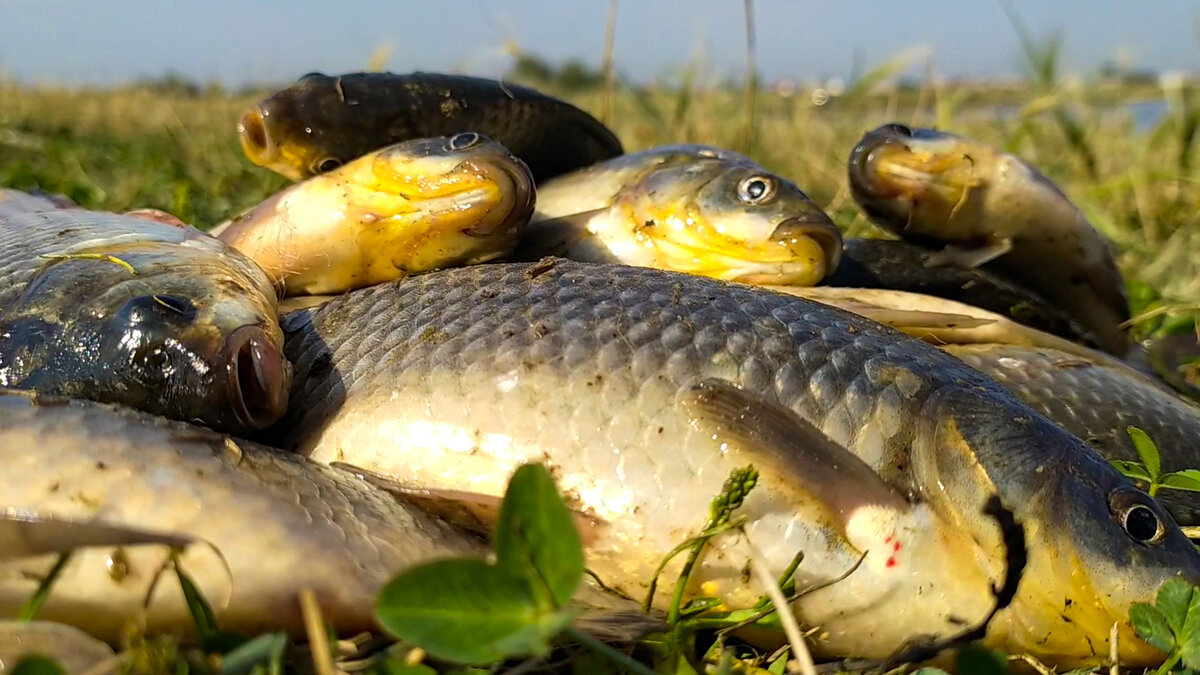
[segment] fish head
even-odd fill
[[[491,237],[503,239],[510,249],[533,213],[535,197],[533,178],[528,167],[503,146],[478,133],[464,132],[453,136],[409,141],[384,148],[370,158],[372,190],[378,193],[399,195],[411,209],[420,211],[426,221],[435,224],[437,233],[457,233],[467,240],[479,242]],[[464,248],[474,248],[463,242]]]
[[[7,385],[121,404],[176,419],[197,421],[223,431],[243,433],[269,426],[285,412],[292,370],[282,353],[282,333],[276,321],[275,294],[264,273],[249,260],[214,239],[198,232],[180,242],[146,241],[119,243],[88,251],[77,251],[48,260],[25,288],[17,302],[0,316],[0,331],[9,354],[17,355],[1,368]]]
[[[998,588],[1001,571],[1014,564],[1013,551],[1003,544],[1006,533],[982,507],[993,494],[1023,531],[1026,562],[1012,602],[989,623],[987,643],[1012,653],[1026,653],[1064,669],[1096,664],[1108,658],[1110,629],[1117,624],[1117,646],[1121,664],[1141,667],[1160,663],[1165,655],[1136,636],[1128,619],[1133,603],[1153,602],[1160,585],[1173,578],[1200,583],[1200,555],[1157,501],[1139,489],[1080,440],[1023,406],[965,388],[946,396],[940,410],[925,417],[937,429],[921,431],[913,464],[923,497],[950,522],[956,523],[986,550],[1008,553],[996,556],[993,577]]]
[[[374,149],[362,146],[359,116],[354,114],[359,101],[349,97],[341,83],[341,78],[311,72],[292,85],[259,102],[245,111],[238,120],[237,128],[244,152],[251,161],[295,181],[333,170]]]
[[[991,147],[948,133],[930,129],[913,129],[900,124],[888,124],[868,132],[852,150],[848,164],[849,182],[853,197],[873,220],[890,231],[914,238],[929,237],[944,241],[975,236],[973,230],[956,236],[947,232],[950,221],[966,222],[976,219],[989,183],[997,173],[998,164],[1025,166],[1010,155],[1003,155]]]
[[[685,161],[662,162],[619,195],[617,205],[623,205],[639,240],[649,247],[656,248],[663,268],[745,283],[812,286],[835,269],[840,259],[842,244],[840,229],[799,187],[742,156],[726,151],[698,146],[686,154]]]

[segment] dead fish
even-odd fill
[[[281,191],[211,233],[252,258],[287,295],[336,293],[438,268],[484,262],[510,253],[533,211],[534,192],[529,168],[498,144],[470,131],[447,138],[421,139],[397,144],[368,154],[338,168]]]
[[[126,216],[76,209],[0,210],[0,386],[123,404],[177,419],[194,420],[225,430],[247,432],[273,423],[284,412],[291,371],[281,352],[282,335],[276,322],[276,296],[265,274],[251,260],[198,230]]]
[[[837,266],[842,246],[840,230],[796,185],[737,153],[707,146],[664,146],[620,157],[539,184],[536,211],[512,259],[532,262],[550,254],[587,262],[612,262],[686,272],[733,281],[807,286],[815,284]]]
[[[904,238],[928,245],[945,246],[938,259],[967,267],[976,266],[1008,278],[1046,298],[1088,330],[1103,350],[1123,356],[1130,346],[1121,325],[1130,315],[1124,280],[1117,269],[1109,243],[1054,184],[1025,161],[984,144],[944,132],[889,123],[866,134],[852,152],[849,161],[849,181],[854,198],[874,222]]]
[[[998,344],[994,345],[947,345],[945,350],[1009,388],[1028,404],[1071,433],[1086,441],[1108,460],[1141,461],[1126,429],[1134,425],[1146,432],[1159,448],[1164,473],[1200,467],[1200,407],[1178,396],[1167,387],[1089,359],[1051,349]],[[1163,489],[1156,495],[1181,525],[1200,525],[1200,493]]]
[[[1021,324],[1071,340],[1095,346],[1096,342],[1085,328],[1066,312],[1031,290],[983,268],[958,266],[951,263],[933,265],[929,263],[938,253],[909,242],[880,239],[855,238],[845,240],[840,265],[822,284],[831,287],[885,289],[921,294],[960,302],[996,313]]]
[[[251,161],[297,181],[334,169],[372,151],[403,141],[473,132],[487,136],[508,148],[529,166],[537,182],[622,154],[622,145],[609,129],[579,108],[526,87],[488,79],[433,73],[416,72],[407,74],[379,73],[353,73],[331,76],[313,72],[247,110],[237,124],[243,149]]]
[[[1138,639],[1126,621],[1131,603],[1148,601],[1171,576],[1200,579],[1200,556],[1161,507],[1086,445],[1019,401],[1000,385],[931,346],[840,310],[762,289],[659,270],[548,259],[535,264],[496,264],[436,272],[356,291],[284,318],[287,352],[299,372],[289,415],[263,437],[322,462],[345,461],[420,488],[495,497],[515,467],[532,458],[548,464],[574,509],[594,523],[587,563],[605,582],[638,598],[662,556],[703,526],[711,501],[733,469],[753,464],[762,476],[743,507],[745,536],[756,544],[770,573],[778,576],[799,551],[806,555],[795,573],[800,587],[850,575],[797,601],[796,610],[807,625],[821,627],[814,648],[825,656],[884,657],[918,634],[948,635],[986,615],[1007,563],[1001,528],[981,510],[996,495],[1028,532],[1029,561],[1015,601],[990,623],[985,644],[1071,667],[1106,659],[1109,628],[1118,623],[1121,663],[1156,663],[1164,656]],[[720,535],[698,566],[697,583],[732,607],[750,605],[760,593],[743,575],[751,559],[742,534]]]
[[[296,636],[305,634],[298,594],[307,587],[317,595],[323,618],[344,634],[375,629],[376,596],[382,585],[408,566],[442,557],[485,554],[486,542],[357,475],[199,427],[109,405],[0,391],[0,514],[20,514],[24,523],[50,522],[31,554],[51,548],[54,541],[74,551],[39,612],[39,618],[70,624],[109,642],[118,642],[127,624],[134,623],[149,633],[192,634],[193,624],[173,574],[160,579],[172,548],[181,549],[179,563],[209,601],[221,628],[249,633],[284,630]],[[661,623],[624,600],[588,587],[576,598],[586,613],[581,628],[601,637],[630,639]],[[0,561],[0,615],[12,616],[28,600],[57,555],[23,556]]]

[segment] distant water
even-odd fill
[[[1141,101],[1126,103],[1114,108],[1113,112],[1123,113],[1129,116],[1135,129],[1142,132],[1151,130],[1166,116],[1168,109],[1166,101],[1161,99]],[[1002,119],[1011,119],[1016,116],[1021,106],[1011,105],[995,105],[988,109],[991,114]]]
[[[1136,129],[1140,131],[1147,131],[1158,125],[1168,111],[1166,100],[1157,100],[1132,102],[1123,106],[1129,113]]]

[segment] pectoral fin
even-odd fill
[[[977,246],[966,246],[948,245],[942,250],[926,255],[925,262],[926,267],[956,266],[969,269],[977,268],[996,259],[1012,250],[1014,241],[1009,237],[990,241]]]
[[[610,207],[605,207],[533,222],[527,225],[525,232],[511,257],[515,261],[535,261],[546,256],[562,256],[595,238],[587,227],[593,218],[610,211]]]
[[[74,521],[34,514],[17,513],[0,516],[0,561],[53,553],[63,553],[76,548],[99,546],[128,546],[144,544],[160,544],[182,548],[194,541],[188,538],[164,533],[156,533],[109,525],[97,522]]]
[[[796,413],[776,403],[755,398],[725,380],[709,379],[695,384],[684,396],[684,403],[692,416],[692,424],[702,431],[711,432],[716,440],[734,447],[750,457],[760,474],[760,479],[777,483],[776,488],[800,493],[797,497],[818,502],[846,534],[866,514],[877,514],[884,520],[910,508],[908,501],[877,474],[869,465]]]
[[[487,537],[493,534],[503,498],[502,496],[447,489],[434,489],[404,485],[384,475],[341,462],[331,462],[330,467],[349,472],[365,480],[425,512],[440,518],[468,532]],[[583,544],[587,546],[594,542],[607,526],[606,522],[573,509],[572,514]]]

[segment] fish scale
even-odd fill
[[[700,529],[729,471],[749,463],[761,468],[761,481],[742,507],[746,534],[763,552],[770,571],[777,575],[799,551],[806,555],[796,574],[801,585],[834,579],[864,560],[854,575],[797,602],[802,618],[823,628],[817,651],[832,655],[883,656],[919,631],[946,635],[985,613],[1006,561],[995,524],[978,512],[995,491],[1030,531],[1032,579],[990,634],[993,645],[1052,655],[1056,663],[1079,662],[1080,635],[1105,641],[1112,621],[1126,614],[1129,602],[1150,598],[1163,575],[1200,570],[1196,553],[1164,514],[1162,549],[1138,546],[1110,513],[1110,495],[1133,487],[1078,439],[1057,428],[990,379],[934,348],[876,323],[824,305],[742,285],[657,270],[551,260],[533,264],[492,264],[433,273],[357,291],[285,318],[285,346],[297,374],[288,415],[263,438],[321,461],[346,461],[419,489],[498,496],[510,472],[523,462],[546,462],[572,505],[594,523],[588,565],[607,583],[640,598],[660,557]],[[718,536],[698,566],[691,595],[705,582],[733,607],[752,603],[759,593],[746,575],[749,557],[739,535]],[[1104,602],[1079,602],[1072,612],[1047,612],[1048,600],[1081,593],[1084,582],[1105,585]],[[1129,659],[1147,658],[1130,632],[1120,639]],[[858,462],[870,484],[840,484]],[[813,446],[831,454],[828,463],[804,464]],[[715,408],[700,407],[703,387],[715,387]],[[1084,562],[1063,556],[1081,548]],[[1147,510],[1162,509],[1143,494]]]
[[[4,466],[2,507],[36,514],[173,534],[200,540],[184,553],[182,565],[214,605],[223,628],[253,631],[285,630],[304,632],[297,593],[308,586],[320,596],[325,617],[345,631],[373,629],[374,594],[397,569],[435,556],[482,552],[479,542],[349,474],[308,462],[295,456],[241,441],[230,447],[226,437],[209,430],[107,405],[46,399],[0,391],[0,459]],[[110,579],[105,562],[112,548],[78,550],[38,616],[67,622],[112,641],[120,635],[122,621],[139,615],[150,575],[165,556],[161,548],[128,548],[129,578],[120,582]],[[36,588],[37,578],[28,573],[43,573],[52,561],[43,558],[0,563],[0,607],[8,615],[14,614]],[[192,622],[173,584],[164,579],[148,614],[150,632],[187,630]],[[104,606],[104,612],[79,611],[90,603]],[[215,559],[207,544],[220,549],[224,562]],[[53,446],[54,453],[34,450]]]
[[[946,350],[1014,391],[1022,400],[1063,427],[1091,444],[1106,458],[1140,462],[1140,458],[1127,432],[1127,427],[1134,426],[1144,430],[1157,445],[1164,473],[1194,468],[1200,464],[1197,445],[1200,440],[1200,407],[1149,380],[1139,380],[1122,373],[1054,350],[1012,345],[949,345]],[[1157,495],[1181,525],[1200,525],[1200,493],[1165,490]]]

